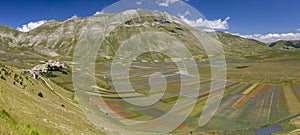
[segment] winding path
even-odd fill
[[[50,84],[45,80],[47,79],[45,79],[41,76],[38,77],[41,78],[41,79],[47,86],[51,91],[52,92],[55,94],[69,103],[79,108],[80,108],[78,104],[76,104],[63,96],[54,90]]]

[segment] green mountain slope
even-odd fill
[[[83,18],[73,18],[63,21],[58,21],[52,20],[29,32],[25,33],[19,32],[7,27],[0,27],[0,55],[3,55],[2,60],[12,60],[19,64],[24,63],[26,64],[34,62],[28,60],[40,59],[44,60],[50,57],[53,58],[71,60],[75,46],[81,33],[86,30],[90,23],[98,19],[101,20],[116,15],[128,14],[133,11],[123,11],[125,12],[112,15],[99,15]],[[204,51],[190,31],[184,28],[184,26],[180,24],[180,20],[174,17],[170,17],[169,14],[138,10],[136,12],[141,15],[146,14],[153,14],[153,16],[147,16],[129,19],[122,23],[122,18],[112,23],[100,25],[97,27],[105,27],[105,25],[117,26],[106,39],[99,51],[100,53],[98,57],[101,60],[112,57],[119,47],[121,42],[127,39],[131,36],[147,31],[159,31],[164,33],[171,34],[185,44],[190,51],[195,55],[201,55],[198,53],[204,53]],[[226,56],[244,59],[248,57],[258,57],[271,49],[266,44],[250,39],[248,39],[221,32],[217,32],[217,36],[224,45]],[[154,57],[151,59],[157,59],[162,56],[158,54],[151,54],[145,58]],[[17,58],[16,53],[20,53],[23,57]],[[164,49],[163,45],[158,46]],[[133,25],[136,29],[131,29]]]
[[[14,60],[15,65],[24,64],[29,67],[33,65],[33,60],[45,60],[49,58],[53,58],[71,60],[73,54],[74,48],[78,41],[81,32],[85,31],[90,24],[89,23],[99,19],[108,18],[117,15],[121,15],[133,11],[124,11],[123,13],[104,15],[99,15],[83,18],[73,18],[63,21],[58,21],[52,20],[29,32],[24,33],[5,26],[0,26],[0,50],[1,60],[9,62]],[[166,19],[170,18],[167,14],[147,11],[137,10],[136,12],[141,15],[150,13],[154,16],[149,16],[129,19],[122,23],[122,19],[115,20],[115,23],[99,25],[99,27],[105,27],[105,25],[113,25],[117,26],[106,39],[99,51],[100,52],[98,58],[101,60],[112,57],[119,47],[121,42],[127,39],[131,36],[147,31],[158,31],[173,35],[187,46],[195,56],[200,54],[198,53],[204,53],[204,50],[198,45],[195,37],[191,36],[191,33],[180,24],[175,22],[181,22],[177,18],[171,17],[172,22],[167,22]],[[250,58],[254,59],[256,58],[261,59],[270,57],[268,53],[276,51],[279,48],[300,48],[299,41],[279,41],[270,45],[251,39],[244,38],[226,33],[222,32],[216,32],[217,35],[223,46],[227,58],[234,59],[246,59]],[[155,57],[163,57],[157,54],[151,54],[152,59],[158,59]],[[133,25],[136,29],[131,29]],[[162,44],[160,47],[165,48]],[[194,50],[202,50],[197,52]]]
[[[263,59],[265,56],[266,58],[265,54],[271,52],[273,49],[268,46],[264,43],[257,41],[253,39],[242,38],[242,37],[236,35],[232,35],[228,33],[221,32],[217,32],[218,37],[220,41],[220,42],[224,44],[224,46],[223,46],[225,54],[228,59],[243,59],[243,60]]]
[[[290,49],[296,49],[300,48],[300,40],[288,41],[281,40],[276,42],[275,42],[271,44],[270,43],[270,47],[281,49],[289,50]]]
[[[0,123],[0,134],[84,134],[104,134],[101,131],[96,129],[87,119],[74,100],[74,93],[64,90],[64,89],[48,80],[45,81],[53,88],[54,92],[41,80],[33,80],[30,75],[22,75],[18,69],[8,66],[0,65]]]

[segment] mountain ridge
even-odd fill
[[[80,33],[86,30],[87,24],[98,19],[111,17],[119,15],[121,17],[125,15],[137,13],[143,17],[136,20],[136,18],[132,18],[122,24],[122,17],[114,23],[105,25],[121,25],[111,32],[110,36],[106,38],[102,48],[100,48],[98,56],[100,61],[107,60],[107,58],[112,58],[114,54],[120,46],[120,39],[124,40],[134,34],[138,34],[138,31],[132,31],[130,24],[131,25],[140,21],[140,24],[133,25],[140,31],[158,31],[174,35],[177,38],[182,40],[194,55],[201,55],[198,53],[205,53],[204,49],[196,45],[197,41],[180,23],[179,19],[171,16],[166,13],[155,12],[140,10],[130,10],[115,14],[100,14],[83,18],[70,18],[66,20],[51,20],[36,28],[28,32],[21,32],[7,26],[0,26],[0,55],[5,55],[5,57],[19,57],[14,54],[19,53],[26,55],[26,57],[34,58],[45,60],[50,59],[65,59],[69,61],[72,60],[74,48],[79,40]],[[252,39],[245,38],[224,32],[217,31],[215,33],[222,44],[226,57],[231,59],[232,58],[247,59],[248,57],[263,58],[266,53],[273,51],[278,51],[282,50],[275,45],[271,45]],[[153,59],[157,59],[162,56],[153,53]],[[23,61],[21,57],[14,60],[18,62]],[[142,15],[147,15],[148,14],[154,15],[145,17]],[[201,50],[197,52],[194,50]],[[202,57],[204,60],[207,59]]]
[[[293,49],[299,49],[300,47],[300,40],[279,40],[279,41],[272,43],[268,46],[272,47],[286,50]]]

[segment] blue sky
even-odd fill
[[[203,16],[205,16],[206,20],[201,20],[202,23],[212,23],[218,25],[215,29],[241,35],[246,37],[255,38],[264,41],[265,38],[275,38],[272,40],[277,40],[284,37],[288,39],[300,38],[300,15],[299,8],[300,4],[300,0],[183,0],[201,12]],[[41,0],[11,0],[9,1],[1,1],[0,8],[0,25],[6,25],[15,28],[19,27],[30,22],[36,22],[42,20],[49,20],[53,19],[58,20],[64,20],[76,15],[80,17],[90,16],[99,11],[100,11],[119,0]],[[167,3],[169,7],[178,0],[151,0],[163,3]],[[135,2],[132,5],[136,2],[142,2],[146,3],[145,0],[130,0]],[[165,4],[160,7],[163,9],[167,7]],[[196,22],[190,22],[197,26]],[[194,21],[198,18],[193,18]],[[265,42],[271,42],[269,41],[265,40]],[[181,14],[185,14],[182,11]]]

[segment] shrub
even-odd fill
[[[10,115],[5,111],[7,110],[1,109],[0,110],[0,117],[10,117]]]
[[[14,79],[18,78],[19,77],[18,74],[14,74]]]
[[[6,80],[6,78],[2,75],[0,78],[3,80]]]
[[[38,94],[39,97],[43,98],[43,95],[40,91]]]
[[[22,89],[26,89],[27,87],[27,85],[25,83],[22,87]]]
[[[6,69],[4,72],[5,76],[8,76],[9,74],[9,73]]]
[[[68,72],[64,70],[61,70],[62,73],[66,75],[68,74]]]

